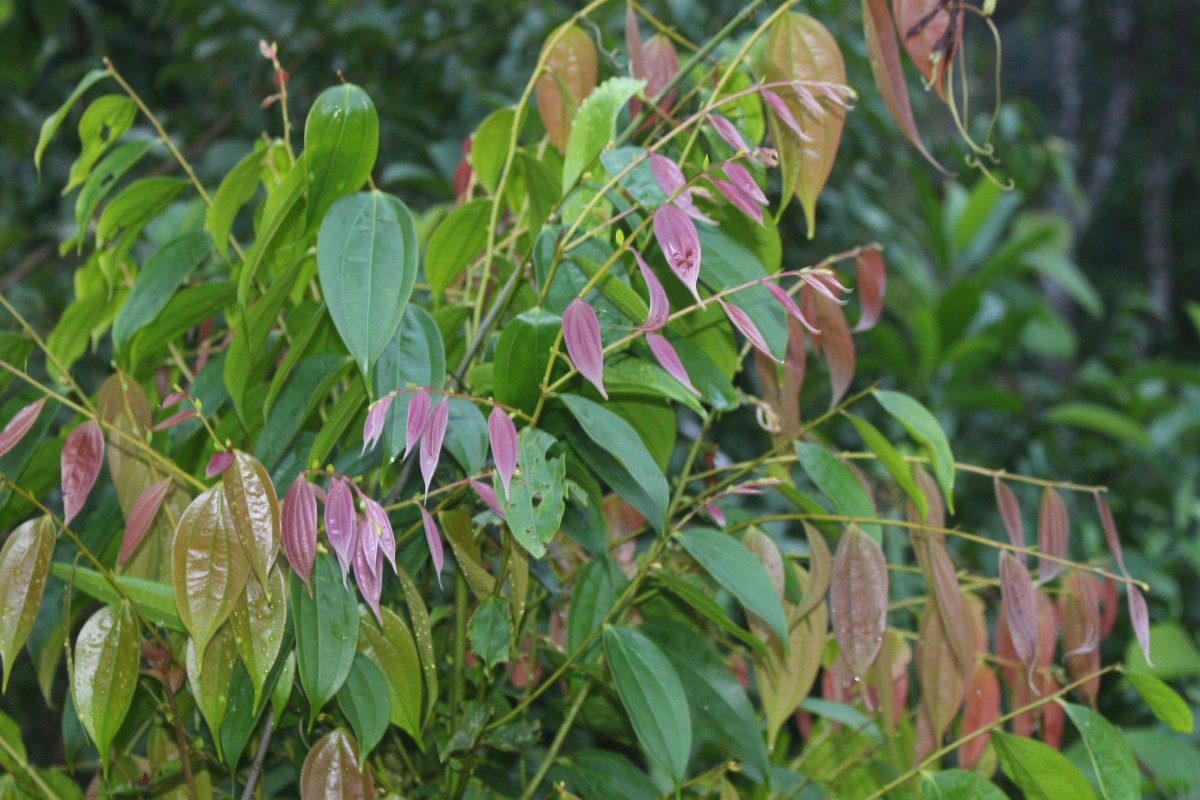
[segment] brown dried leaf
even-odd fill
[[[957,714],[965,696],[968,672],[964,671],[950,642],[937,603],[926,603],[921,618],[918,641],[916,647],[916,670],[922,693],[922,705],[928,713],[934,740],[940,744],[944,733]]]
[[[569,23],[559,30],[552,33],[543,49],[550,47],[545,64],[545,70],[539,77],[535,88],[537,109],[543,125],[551,141],[560,153],[565,152],[575,114],[579,106],[590,94],[596,85],[598,66],[596,49],[591,37],[579,26]]]
[[[997,506],[1011,544],[1018,548],[1025,548],[1025,540],[1020,508],[1014,492],[1000,478],[998,474],[994,476],[994,490]],[[1025,554],[1021,552],[1014,555],[1023,563],[1025,562]]]
[[[834,633],[841,652],[856,677],[866,676],[879,651],[887,626],[889,576],[885,557],[879,545],[856,525],[852,524],[845,531],[834,558],[830,589],[830,610]]]
[[[1039,553],[1059,558],[1065,558],[1068,550],[1069,528],[1069,518],[1067,508],[1059,493],[1048,486],[1043,492],[1039,506],[1037,536]],[[1061,564],[1039,557],[1038,566],[1039,582],[1045,583],[1053,579],[1061,570]]]

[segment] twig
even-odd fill
[[[170,711],[180,757],[184,779],[192,800],[198,800],[198,796],[184,732],[169,674],[164,674],[163,679],[163,685],[165,690]]]
[[[521,796],[521,800],[530,800],[551,767],[575,719],[590,691],[592,684],[589,680],[577,694],[562,722],[548,750],[534,775]]]
[[[274,719],[274,711],[273,706],[268,705],[263,726],[263,730],[253,763],[241,796],[241,800],[251,800],[256,784],[263,769],[273,729]]]

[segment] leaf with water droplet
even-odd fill
[[[38,613],[55,544],[55,529],[50,517],[43,517],[25,522],[8,536],[0,552],[0,658],[3,662],[3,687],[5,691],[12,669],[12,664],[32,629]]]
[[[106,776],[109,763],[109,749],[129,710],[136,689],[140,654],[138,625],[131,606],[123,602],[116,605],[103,607],[85,623],[76,640],[73,659],[72,685],[74,705],[80,722],[97,747]]]
[[[338,728],[327,734],[314,744],[306,757],[302,768],[299,787],[301,800],[370,800],[375,797],[375,789],[369,770],[360,770],[358,745],[354,738],[345,730]]]
[[[309,701],[309,723],[310,727],[323,706],[337,693],[349,672],[358,638],[359,610],[353,592],[341,582],[337,563],[326,554],[317,557],[313,575],[313,597],[308,596],[298,577],[293,575],[290,590],[291,613],[296,639],[297,665],[301,684]]]
[[[278,500],[271,480],[264,466],[255,457],[240,451],[235,451],[234,463],[222,473],[222,481],[235,532],[256,577],[269,594],[272,585],[267,577],[280,547],[280,517]]]
[[[362,653],[356,655],[346,680],[337,696],[339,705],[356,734],[361,745],[358,766],[362,768],[367,757],[381,739],[388,726],[390,706],[389,688],[379,667]]]
[[[95,483],[104,459],[104,438],[98,422],[93,418],[71,431],[63,445],[61,455],[62,492],[64,508],[63,523],[68,526],[82,508]]]
[[[229,625],[232,629],[239,653],[254,687],[254,703],[258,706],[265,683],[277,660],[286,631],[287,611],[286,584],[282,568],[277,564],[269,573],[270,589],[269,595],[253,576],[247,579],[243,596],[230,612]]]
[[[409,734],[424,748],[421,735],[422,669],[417,647],[412,634],[402,618],[390,609],[385,607],[381,609],[381,623],[368,613],[360,613],[357,649],[378,668],[386,685],[388,701],[388,720]]]
[[[240,643],[236,641],[232,625],[222,625],[205,648],[202,658],[198,656],[194,640],[188,639],[185,662],[192,694],[210,730],[219,758],[222,754],[220,738],[221,727],[228,707],[234,670],[238,662],[238,651]]]

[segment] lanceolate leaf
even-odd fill
[[[943,734],[956,715],[965,697],[967,672],[961,667],[942,620],[940,607],[933,603],[926,603],[921,618],[919,637],[916,647],[916,673],[921,686],[922,704],[929,716],[934,741],[941,741]]]
[[[222,481],[229,510],[237,537],[261,586],[270,591],[271,584],[268,580],[268,573],[275,560],[280,544],[280,515],[277,497],[269,475],[261,463],[254,457],[236,450],[233,464],[222,475]]]
[[[870,496],[847,465],[828,450],[818,445],[803,442],[795,444],[795,450],[802,468],[817,487],[833,504],[838,513],[861,519],[875,518],[877,513]],[[861,521],[857,525],[877,542],[881,541],[882,534],[879,525]]]
[[[679,540],[684,549],[723,587],[736,597],[749,611],[762,619],[781,640],[786,640],[787,624],[783,610],[769,575],[757,559],[734,538],[714,530],[697,528],[681,534]]]
[[[125,529],[117,562],[123,565],[137,549],[154,521],[172,484],[171,478],[165,478],[148,487],[138,496],[126,520]]]
[[[647,343],[654,357],[667,373],[694,394],[700,396],[699,391],[695,389],[673,345],[662,335],[649,331],[646,335]]]
[[[612,137],[614,124],[621,109],[631,97],[645,85],[644,81],[620,77],[614,77],[605,81],[581,104],[573,122],[563,161],[562,186],[564,193],[570,191],[585,170],[591,168],[603,148]]]
[[[42,398],[24,407],[8,421],[0,435],[0,457],[4,456],[19,443],[32,427],[46,402],[46,398]]]
[[[301,800],[370,800],[375,797],[374,785],[369,771],[359,769],[360,757],[357,743],[349,733],[339,727],[327,734],[314,745],[306,757],[302,768],[299,787]]]
[[[497,474],[502,484],[505,500],[509,498],[510,483],[516,467],[518,454],[518,438],[515,426],[508,414],[498,405],[493,407],[488,419],[489,439]]]
[[[1080,733],[1100,789],[1101,796],[1110,800],[1121,798],[1135,798],[1141,796],[1142,780],[1132,748],[1118,729],[1100,714],[1086,707],[1059,701],[1062,708]]]
[[[813,609],[822,604],[831,582],[833,570],[833,557],[823,536],[818,529],[806,522],[804,526],[809,548],[809,568],[807,585],[800,603],[794,615],[796,619],[804,619]]]
[[[193,696],[208,726],[220,755],[220,733],[229,703],[234,672],[238,662],[238,651],[231,628],[227,625],[221,627],[208,645],[202,658],[198,656],[193,639],[188,640],[185,659],[188,678]]]
[[[549,138],[560,154],[566,151],[573,120],[580,104],[590,95],[596,84],[598,66],[596,48],[587,32],[577,25],[568,24],[552,33],[543,49],[546,70],[539,77],[535,88],[538,113]]]
[[[1024,794],[1028,800],[1062,800],[1068,798],[1083,800],[1094,800],[1095,794],[1085,778],[1065,756],[1043,743],[1033,739],[1009,734],[997,730],[992,732],[992,741],[996,748],[1003,771]]]
[[[821,334],[810,334],[816,348],[823,351],[830,375],[831,393],[830,407],[835,407],[851,386],[856,371],[857,359],[853,339],[843,311],[839,304],[806,284],[802,291],[803,309]]]
[[[1000,580],[1002,600],[1009,633],[1016,656],[1024,666],[1032,688],[1032,681],[1039,654],[1039,641],[1037,618],[1037,601],[1032,580],[1025,566],[1007,551],[1002,551],[1000,558]]]
[[[352,561],[354,549],[357,538],[358,523],[352,491],[344,477],[334,476],[330,482],[325,502],[325,511],[324,518],[326,534],[337,557],[344,583]]]
[[[420,467],[427,495],[430,483],[438,465],[449,417],[448,399],[444,397],[430,410],[425,430],[420,443]]]
[[[882,314],[884,297],[886,290],[886,268],[882,255],[878,250],[871,249],[863,252],[856,259],[856,269],[855,288],[860,300],[861,311],[858,323],[853,327],[854,332],[866,331],[874,327]]]
[[[140,654],[138,625],[131,607],[125,602],[116,605],[103,607],[85,623],[76,640],[73,661],[73,699],[79,720],[96,745],[106,774],[109,761],[109,749],[129,710],[137,685]]]
[[[1069,518],[1066,506],[1058,492],[1052,488],[1048,487],[1043,491],[1039,507],[1037,537],[1039,552],[1059,558],[1065,558],[1068,550],[1069,530]],[[1061,571],[1061,564],[1055,561],[1039,558],[1038,567],[1039,581],[1045,583],[1054,578]]]
[[[1025,548],[1025,540],[1020,508],[1014,492],[1000,478],[997,473],[993,481],[997,506],[1010,541],[1013,546],[1019,548]],[[1024,564],[1025,558],[1025,553],[1016,553],[1016,557]]]
[[[3,662],[3,688],[6,689],[13,662],[33,627],[37,617],[55,544],[55,527],[48,516],[24,523],[8,536],[0,552],[0,648],[0,658]]]
[[[1127,584],[1126,588],[1129,611],[1131,622],[1136,638],[1148,665],[1153,668],[1150,652],[1150,639],[1148,610],[1144,597],[1139,589],[1132,584]]]
[[[953,514],[953,489],[955,477],[954,457],[947,439],[936,419],[922,404],[907,395],[892,391],[876,390],[873,394],[882,407],[893,416],[928,453],[936,479],[943,492],[948,507]]]
[[[369,178],[378,150],[378,116],[371,99],[360,87],[348,82],[325,90],[315,100],[305,123],[304,140],[305,146],[304,161],[307,190],[307,226],[310,230],[320,221],[338,198],[358,190]]]
[[[387,685],[378,666],[364,655],[360,654],[355,657],[346,681],[338,694],[338,704],[358,736],[361,747],[358,766],[362,767],[371,750],[378,744],[388,726],[390,704]]]
[[[223,486],[217,485],[200,495],[188,506],[177,526],[172,551],[172,582],[179,616],[195,641],[198,659],[202,662],[208,641],[223,623],[242,594],[251,567],[234,530],[234,525],[226,504]]]
[[[638,252],[634,250],[635,259],[639,267],[640,272],[646,284],[649,297],[649,308],[645,322],[637,329],[645,331],[655,331],[661,329],[667,322],[670,312],[669,300],[664,288],[657,277]]]
[[[64,443],[61,455],[61,470],[64,511],[63,522],[67,526],[82,508],[95,483],[104,459],[104,438],[97,420],[88,421],[71,431]]]
[[[1108,546],[1122,574],[1128,576],[1128,572],[1125,567],[1121,545],[1114,518],[1103,494],[1096,492],[1094,496],[1102,527]]]
[[[694,222],[681,210],[670,203],[660,205],[653,217],[653,226],[654,234],[668,265],[680,280],[689,290],[699,303],[703,304],[697,289],[701,265],[701,243]]]
[[[603,345],[601,338],[599,323],[594,309],[581,298],[577,297],[565,309],[562,320],[564,341],[569,355],[579,373],[596,387],[603,398],[609,399],[603,384]]]
[[[337,693],[349,672],[358,638],[359,614],[353,592],[340,582],[338,568],[334,560],[327,556],[319,556],[314,570],[312,598],[301,586],[298,578],[293,577],[290,594],[292,617],[296,637],[297,665],[301,683],[309,703],[309,723],[310,727],[323,706]]]
[[[277,564],[269,571],[269,592],[252,576],[247,580],[244,594],[231,612],[228,624],[232,632],[240,656],[254,687],[254,702],[257,707],[269,675],[273,669],[286,633],[287,611],[286,581],[281,567]]]
[[[830,591],[830,608],[834,634],[842,654],[855,676],[865,677],[880,649],[887,627],[888,595],[888,575],[886,559],[878,544],[864,533],[858,526],[852,524],[845,530],[834,560]]]
[[[961,728],[961,736],[966,736],[976,731],[989,727],[998,718],[1000,703],[1000,686],[994,672],[986,665],[981,663],[976,665],[972,682],[968,687]],[[990,741],[990,734],[986,733],[962,745],[958,752],[959,765],[964,769],[972,769],[980,759]]]
[[[1190,734],[1194,731],[1194,720],[1192,712],[1186,701],[1162,680],[1149,674],[1124,671],[1124,677],[1133,686],[1156,717],[1168,725],[1177,733]]]
[[[302,471],[289,487],[282,504],[281,513],[281,538],[284,552],[289,564],[311,594],[310,578],[315,558],[317,541],[317,504],[315,491]]]
[[[389,608],[381,608],[380,622],[364,612],[360,616],[358,650],[377,667],[384,679],[388,698],[387,719],[421,743],[422,665],[413,636],[403,619]],[[436,685],[430,689],[436,691]]]

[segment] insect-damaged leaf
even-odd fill
[[[612,138],[615,121],[622,108],[631,97],[645,86],[645,81],[621,77],[613,77],[602,83],[580,105],[570,132],[564,157],[562,175],[562,188],[564,193],[569,192],[584,172],[592,166],[607,143]]]
[[[784,196],[795,193],[804,209],[809,239],[814,236],[816,202],[833,166],[843,129],[845,116],[844,107],[825,101],[818,116],[793,92],[787,91],[782,98],[788,110],[810,141],[803,141],[786,123],[786,119],[777,112],[769,115],[773,137],[779,152]],[[846,83],[845,65],[836,41],[826,28],[813,17],[790,11],[778,18],[769,31],[763,54],[767,81],[816,81],[842,85]]]
[[[327,554],[317,557],[313,575],[313,597],[309,596],[301,585],[298,577],[293,576],[290,589],[291,614],[296,638],[297,664],[301,684],[309,701],[309,723],[310,727],[323,706],[337,693],[349,672],[358,638],[359,614],[353,591],[343,584],[337,564]]]
[[[254,688],[254,702],[257,707],[269,675],[273,669],[286,633],[287,611],[286,583],[282,568],[277,564],[269,573],[269,593],[265,592],[261,584],[252,576],[247,579],[243,596],[231,611],[228,625],[232,632],[240,655]]]
[[[33,627],[38,613],[55,544],[55,529],[50,517],[42,517],[24,523],[9,535],[0,552],[0,657],[3,661],[3,688],[6,689],[13,662]]]
[[[557,443],[552,435],[535,428],[523,428],[518,436],[517,463],[520,471],[510,485],[507,499],[503,501],[503,511],[511,531],[523,547],[537,559],[545,555],[545,546],[557,533],[565,508],[563,489],[566,472],[562,456],[549,457],[548,450]],[[493,478],[497,495],[503,488],[500,477],[497,473]]]
[[[851,524],[842,536],[834,560],[830,589],[830,607],[833,629],[841,653],[855,676],[865,677],[880,649],[887,627],[889,577],[886,560],[880,546],[856,525]]]
[[[234,529],[252,569],[261,586],[271,589],[268,573],[275,560],[280,544],[280,517],[278,500],[270,478],[262,464],[254,457],[236,450],[234,461],[222,474],[222,482]]]
[[[596,49],[590,36],[578,25],[567,23],[552,33],[543,47],[542,56],[545,60],[544,72],[539,76],[535,89],[538,114],[550,140],[560,153],[565,153],[574,119],[579,106],[591,93],[596,84],[598,66]]]
[[[300,800],[368,800],[375,797],[375,789],[369,770],[359,768],[359,752],[357,743],[349,733],[339,727],[327,734],[312,747],[304,761],[300,779]]]
[[[787,624],[783,608],[770,576],[759,560],[731,536],[710,529],[696,528],[687,531],[679,536],[680,544],[720,585],[736,597],[748,611],[759,617],[782,641],[787,636]]]
[[[188,506],[177,526],[172,551],[172,582],[179,616],[195,641],[198,659],[202,662],[208,641],[225,621],[241,596],[252,568],[238,540],[226,502],[223,485],[217,485],[200,495]]]
[[[122,725],[132,702],[137,685],[140,654],[138,625],[131,606],[123,602],[116,605],[103,607],[85,623],[76,640],[73,661],[73,700],[79,720],[96,745],[106,775],[108,766],[110,745]]]
[[[380,609],[380,621],[365,611],[361,612],[358,633],[358,651],[378,668],[386,685],[388,704],[387,720],[411,735],[416,741],[420,742],[422,687],[422,665],[413,636],[403,619],[389,608]],[[436,685],[429,688],[436,693]]]
[[[93,418],[71,431],[64,442],[61,454],[61,473],[64,510],[63,522],[67,526],[82,508],[95,483],[104,459],[104,438],[98,422]]]

